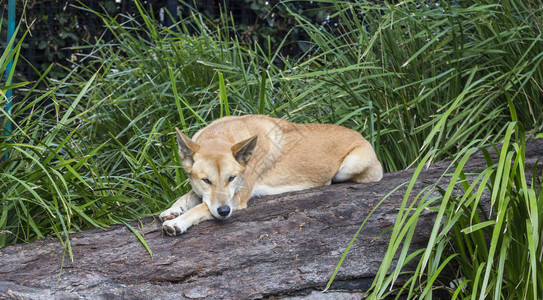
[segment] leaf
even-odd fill
[[[154,256],[152,254],[152,251],[146,242],[141,234],[134,228],[126,222],[122,220],[120,221],[127,226],[138,239],[141,243],[146,249],[150,256],[150,257]]]
[[[460,231],[463,233],[468,234],[481,229],[495,224],[497,222],[494,220],[490,220],[488,221],[482,222],[465,228]]]

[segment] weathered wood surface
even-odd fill
[[[226,222],[208,221],[194,227],[180,237],[163,237],[159,222],[152,218],[145,219],[140,231],[153,252],[152,258],[135,236],[124,226],[116,226],[103,230],[91,230],[71,235],[74,262],[70,262],[67,254],[56,239],[46,239],[30,244],[21,244],[0,249],[0,298],[33,299],[153,299],[214,298],[234,299],[286,297],[314,293],[323,288],[333,271],[349,241],[372,208],[391,190],[410,179],[413,170],[386,174],[381,182],[369,184],[340,184],[280,195],[251,199],[248,209],[236,213]],[[388,242],[388,235],[378,236],[393,223],[405,189],[401,189],[388,198],[375,212],[355,242],[337,277],[335,290],[363,290],[369,286],[380,264]],[[414,242],[422,248],[426,243],[434,216],[428,212],[421,219]],[[531,141],[526,149],[527,164],[533,166],[534,162],[543,156],[543,141]],[[419,182],[438,179],[448,163],[439,163],[422,172]],[[469,163],[471,169],[480,169],[485,163],[480,156]],[[425,186],[420,183],[415,185],[415,193]]]

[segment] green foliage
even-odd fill
[[[515,117],[529,128],[541,125],[543,113],[539,83],[543,79],[542,58],[542,38],[539,26],[542,20],[539,6],[535,3],[507,1],[499,5],[483,1],[451,3],[441,0],[440,5],[425,6],[409,1],[394,5],[371,5],[362,1],[354,2],[331,1],[338,8],[337,15],[342,19],[343,35],[333,35],[299,18],[314,45],[311,57],[295,68],[308,71],[287,78],[311,82],[311,91],[321,96],[316,107],[305,112],[327,115],[323,121],[340,123],[364,132],[369,138],[369,104],[373,106],[377,126],[376,142],[378,154],[389,171],[405,168],[433,149],[439,149],[435,155],[440,158],[456,153],[460,147],[477,138],[485,142],[500,140],[504,123],[512,118],[508,109],[511,104],[519,113]]]
[[[417,195],[411,195],[410,187],[406,193],[392,232],[391,240],[379,272],[371,288],[369,298],[380,299],[390,294],[390,285],[394,284],[400,274],[407,277],[407,281],[398,293],[411,298],[429,298],[437,290],[445,290],[454,299],[488,299],[539,299],[543,293],[543,274],[541,234],[543,223],[543,190],[540,185],[543,174],[536,173],[537,163],[530,180],[526,175],[524,154],[525,150],[524,132],[520,126],[513,122],[507,126],[502,149],[497,149],[498,161],[492,161],[489,151],[482,148],[488,167],[479,173],[471,174],[464,173],[464,168],[477,148],[466,147],[456,155],[443,179],[447,178],[448,183],[436,182]],[[412,236],[421,213],[429,208],[438,214],[426,249],[410,249]],[[431,153],[421,162],[409,184],[411,188]],[[408,264],[417,261],[416,270],[411,274],[402,270]],[[490,194],[490,203],[485,203],[482,199]],[[397,266],[391,266],[396,258]]]
[[[2,111],[3,122],[16,121],[10,136],[1,139],[0,152],[2,156],[0,186],[0,246],[53,234],[59,237],[70,251],[68,234],[78,230],[122,222],[160,212],[188,189],[176,148],[174,126],[189,135],[221,116],[262,113],[299,122],[327,122],[346,126],[361,132],[372,142],[387,171],[395,171],[417,164],[417,173],[430,162],[451,157],[456,164],[447,189],[439,190],[439,182],[427,188],[441,191],[441,197],[431,193],[418,194],[415,202],[407,202],[410,192],[402,205],[386,257],[371,291],[377,299],[389,294],[389,285],[397,279],[406,263],[419,261],[417,270],[402,290],[410,297],[430,297],[433,290],[441,287],[457,297],[541,297],[541,278],[541,241],[541,194],[536,175],[530,182],[524,175],[522,124],[530,133],[542,131],[543,106],[541,99],[543,44],[539,26],[543,23],[540,5],[535,0],[522,2],[506,0],[498,4],[481,1],[435,2],[428,6],[410,1],[392,4],[329,0],[320,2],[339,26],[329,31],[314,23],[289,2],[272,6],[296,23],[279,39],[275,36],[249,43],[226,14],[217,23],[196,12],[170,28],[160,26],[137,1],[138,15],[121,17],[98,13],[112,39],[96,41],[89,53],[73,64],[77,68],[60,81],[48,80],[49,67],[14,107],[12,116]],[[409,242],[420,213],[429,207],[439,213],[428,248],[409,253]],[[481,174],[463,174],[463,167],[477,147],[505,141],[498,163],[489,162]],[[295,58],[281,56],[282,51],[299,34],[310,36],[305,54]],[[450,270],[452,264],[458,266],[456,286],[452,289],[441,283],[443,270]],[[483,193],[492,195],[491,218],[481,213],[479,199]],[[394,256],[399,255],[398,267],[389,272]],[[0,62],[3,66],[8,55],[5,51]],[[37,86],[48,86],[46,91],[37,90]],[[14,53],[22,51],[19,43]],[[408,184],[410,190],[417,177]]]
[[[141,208],[124,190],[123,178],[112,179],[101,172],[98,153],[104,145],[87,144],[81,135],[79,120],[89,111],[78,111],[76,107],[93,82],[95,77],[82,87],[81,92],[66,102],[60,101],[48,106],[41,104],[48,97],[55,98],[56,88],[37,96],[30,96],[23,102],[14,103],[10,116],[2,109],[4,124],[2,131],[5,132],[5,124],[10,120],[15,121],[9,136],[1,137],[0,154],[2,158],[0,174],[1,207],[0,224],[0,248],[11,243],[29,240],[54,234],[64,243],[70,255],[69,233],[91,227],[101,227],[127,219],[133,219],[150,212],[145,207]],[[31,91],[41,82],[36,82]],[[5,101],[0,102],[4,107]]]
[[[0,247],[16,242],[26,241],[54,234],[63,242],[69,255],[72,256],[69,239],[70,233],[88,228],[105,226],[151,213],[148,208],[139,206],[129,191],[133,186],[127,187],[126,178],[113,178],[103,174],[99,160],[99,152],[104,145],[85,142],[80,129],[82,117],[89,114],[89,110],[81,110],[81,101],[95,80],[95,75],[81,86],[77,94],[66,95],[60,92],[61,85],[53,86],[45,92],[36,88],[41,85],[47,85],[46,77],[51,67],[43,73],[41,78],[30,86],[28,82],[15,83],[9,86],[0,86],[0,107],[2,126],[2,135],[0,142]],[[0,76],[4,77],[3,72],[9,60],[13,59],[15,68],[25,39],[20,39],[11,52],[8,46],[0,59]],[[4,109],[8,100],[5,93],[6,89],[27,87],[27,94],[15,100],[9,114]],[[13,125],[11,131],[6,130],[10,121]],[[15,37],[9,42],[14,43]],[[61,94],[63,98],[57,98]]]
[[[225,79],[230,111],[234,114],[264,113],[301,122],[324,122],[340,124],[362,132],[376,147],[378,154],[388,171],[402,169],[414,163],[432,149],[439,149],[431,159],[448,157],[474,138],[484,143],[499,141],[503,134],[503,125],[512,118],[507,107],[511,105],[520,113],[515,117],[529,128],[540,126],[543,114],[540,96],[542,39],[537,27],[512,21],[533,13],[531,6],[507,6],[482,3],[461,9],[444,3],[439,6],[422,7],[410,2],[392,6],[368,6],[363,3],[331,1],[336,10],[334,17],[341,19],[341,35],[334,35],[308,22],[294,11],[289,11],[301,24],[296,28],[307,32],[313,44],[308,56],[296,61],[280,57],[280,49],[289,38],[285,37],[274,52],[262,50],[257,43],[250,48],[238,41],[227,17],[215,27],[206,27],[207,21],[200,15],[194,15],[174,28],[161,28],[141,9],[144,27],[134,19],[122,26],[113,18],[104,17],[115,38],[111,43],[98,45],[93,55],[99,55],[96,65],[102,67],[104,76],[98,81],[100,86],[90,103],[102,103],[110,113],[97,114],[105,118],[95,122],[95,134],[109,137],[108,131],[123,132],[134,122],[156,124],[159,117],[172,123],[163,128],[182,125],[190,133],[223,114],[218,95],[220,75]],[[539,19],[527,19],[535,24]],[[172,82],[177,88],[172,92]]]
[[[524,171],[524,132],[519,124],[541,131],[541,91],[538,84],[529,85],[540,80],[542,74],[541,61],[541,34],[538,25],[541,21],[541,10],[536,3],[505,2],[498,4],[477,1],[469,5],[438,2],[442,5],[420,7],[410,1],[386,8],[360,5],[345,6],[343,15],[366,15],[358,21],[353,18],[346,35],[339,38],[331,36],[319,42],[322,34],[314,28],[317,54],[313,62],[323,65],[337,64],[337,70],[355,64],[376,66],[375,72],[359,72],[368,68],[362,67],[351,73],[342,72],[342,76],[368,82],[367,102],[372,101],[378,112],[378,126],[384,126],[378,134],[382,147],[377,147],[380,157],[391,170],[391,164],[418,162],[417,172],[409,184],[414,184],[419,170],[436,157],[451,155],[456,165],[447,189],[439,189],[439,182],[428,187],[411,202],[409,188],[400,209],[387,252],[369,295],[371,299],[390,296],[390,287],[400,275],[409,276],[406,284],[398,292],[411,298],[431,298],[434,291],[440,289],[447,291],[454,298],[519,298],[537,299],[541,297],[541,226],[540,217],[543,213],[540,185],[541,174],[534,174],[531,182],[526,179]],[[488,168],[480,173],[465,175],[462,170],[476,147],[489,142],[501,141],[506,135],[498,164],[488,160]],[[427,249],[410,249],[410,242],[421,212],[427,209],[437,210],[437,218]],[[484,194],[491,195],[491,216],[485,215],[480,200]],[[419,261],[414,274],[405,274],[403,266]],[[452,279],[444,270],[454,274],[453,288],[448,287]],[[514,130],[516,143],[509,144]],[[436,189],[441,191],[441,198],[432,193]],[[339,81],[326,74],[332,84]],[[345,56],[334,55],[339,48]],[[371,18],[372,12],[381,18]],[[392,266],[397,258],[397,267]]]

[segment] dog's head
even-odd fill
[[[202,145],[197,144],[181,132],[176,128],[178,147],[180,156],[183,161],[183,166],[188,175],[193,191],[202,198],[203,202],[206,203],[213,216],[219,219],[225,219],[230,217],[235,205],[234,201],[239,201],[239,199],[233,199],[237,192],[242,188],[244,180],[245,168],[253,153],[257,140],[257,135],[234,144],[229,144],[223,141],[217,141],[217,143]]]

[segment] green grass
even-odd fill
[[[124,222],[160,212],[188,189],[172,132],[176,126],[189,135],[221,116],[261,113],[298,122],[336,123],[358,130],[372,142],[387,172],[417,166],[419,170],[436,160],[451,159],[459,166],[452,172],[451,183],[438,199],[422,193],[414,204],[403,203],[383,265],[370,292],[373,298],[384,297],[407,261],[419,261],[418,268],[402,290],[411,297],[430,297],[434,289],[441,289],[462,298],[504,297],[541,297],[541,289],[541,249],[541,192],[536,181],[527,181],[522,170],[524,138],[543,129],[542,69],[543,51],[541,4],[534,0],[521,2],[506,0],[498,4],[485,1],[443,1],[426,6],[410,1],[393,4],[330,0],[336,12],[331,16],[339,25],[332,31],[306,22],[303,17],[291,12],[310,39],[308,52],[294,58],[280,55],[287,41],[263,49],[257,44],[241,44],[231,18],[225,15],[217,24],[197,13],[169,28],[161,27],[139,6],[139,16],[101,16],[113,40],[97,40],[81,64],[62,81],[50,80],[45,70],[37,82],[13,84],[22,96],[15,103],[11,116],[2,110],[3,128],[11,118],[16,122],[12,132],[1,139],[0,154],[8,159],[1,163],[0,192],[0,247],[55,234],[71,254],[68,235],[79,230]],[[500,161],[477,174],[464,174],[462,167],[476,148],[506,140]],[[419,212],[429,207],[439,214],[427,249],[408,249]],[[440,275],[453,264],[458,266],[455,276],[465,281],[451,289]],[[492,218],[481,213],[479,201],[485,188],[492,195]],[[389,268],[395,254],[401,257],[397,268]],[[0,60],[1,72],[9,54],[5,51]],[[452,188],[463,189],[464,193],[452,193]],[[20,43],[12,56],[19,55]]]
[[[496,148],[498,160],[492,160],[489,151],[482,148],[488,167],[479,173],[465,173],[464,168],[478,148],[467,147],[457,154],[444,177],[448,183],[443,184],[441,180],[427,187],[418,195],[411,195],[411,189],[430,154],[421,161],[410,183],[391,234],[391,240],[380,269],[368,294],[369,299],[381,299],[393,292],[411,299],[418,298],[430,299],[436,290],[443,290],[453,299],[539,299],[543,293],[543,274],[541,234],[543,223],[543,190],[541,186],[542,174],[536,172],[537,163],[532,170],[525,170],[524,153],[525,149],[524,130],[515,122],[508,124],[502,148]],[[429,209],[436,212],[436,220],[426,249],[411,249],[410,244],[421,212]],[[400,288],[392,288],[399,275],[404,276],[405,284]],[[530,180],[525,175],[533,172]],[[436,189],[442,196],[435,197]],[[412,272],[413,261],[417,266]],[[411,267],[406,267],[409,262]]]
[[[376,134],[378,154],[389,171],[405,168],[433,149],[438,149],[437,158],[448,157],[471,140],[479,138],[486,142],[500,140],[503,126],[510,118],[508,106],[513,105],[519,113],[518,117],[529,129],[541,124],[541,90],[538,83],[543,74],[541,66],[542,54],[541,33],[537,27],[542,18],[534,18],[539,12],[527,4],[506,1],[503,6],[477,1],[462,9],[455,9],[446,2],[429,8],[411,1],[380,7],[361,2],[352,3],[333,1],[337,8],[344,34],[332,35],[311,24],[304,25],[314,44],[314,54],[301,64],[317,70],[290,77],[311,81],[312,89],[320,82],[327,82],[318,94],[330,96],[323,102],[333,108],[327,121],[341,123],[364,132],[370,137],[369,115],[367,108],[371,104],[376,115]]]
[[[0,87],[2,94],[0,100],[2,127],[2,137],[0,141],[0,240],[0,248],[16,242],[30,241],[55,234],[65,246],[68,254],[72,255],[69,239],[70,233],[93,227],[103,227],[109,224],[138,218],[153,212],[137,203],[137,199],[124,190],[136,188],[132,185],[127,187],[130,178],[108,176],[102,170],[99,160],[99,153],[106,144],[89,142],[83,137],[82,119],[91,113],[91,109],[84,109],[80,102],[95,82],[96,76],[92,76],[89,80],[81,85],[77,94],[67,95],[61,91],[65,83],[70,81],[71,77],[66,78],[63,83],[51,85],[46,79],[50,68],[42,73],[35,83],[24,82]],[[5,51],[0,60],[0,75],[4,76],[3,72],[10,58],[14,58],[14,67],[20,54],[24,37],[15,46],[12,52]],[[9,115],[4,109],[8,100],[5,95],[7,88],[20,88]],[[38,86],[49,86],[47,91],[38,90]],[[12,122],[12,129],[8,131],[8,122]]]

